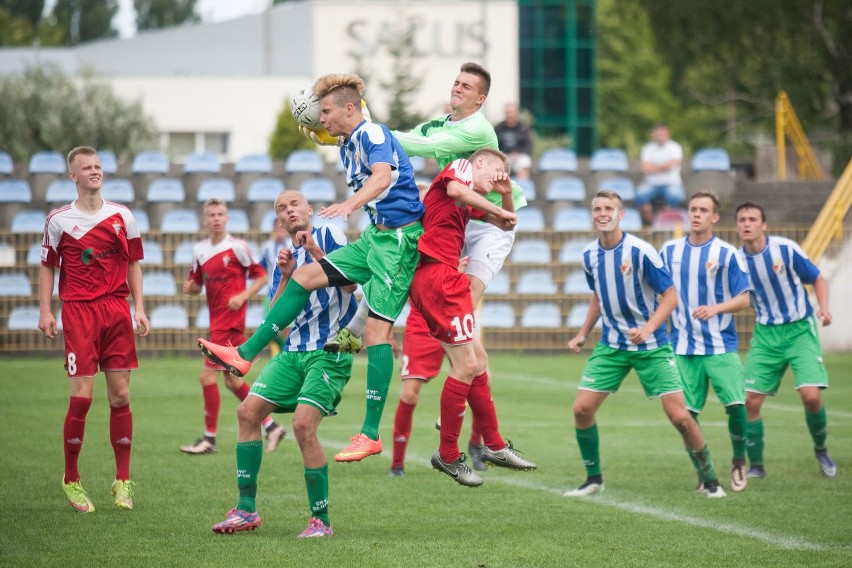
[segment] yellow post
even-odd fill
[[[776,125],[776,148],[777,170],[777,176],[779,181],[786,181],[786,175],[785,137],[786,106],[787,96],[785,91],[781,90],[776,99],[776,107],[775,111]]]

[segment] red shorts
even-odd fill
[[[220,345],[225,345],[229,342],[234,346],[242,345],[246,340],[243,330],[229,329],[224,330],[211,330],[210,335],[210,340],[214,343]],[[210,359],[205,359],[204,368],[210,370],[225,371],[224,367],[209,360]]]
[[[416,307],[412,306],[407,319],[404,332],[402,352],[401,379],[421,379],[428,381],[439,374],[445,354],[441,343],[431,336],[425,319]]]
[[[469,343],[473,340],[474,312],[470,291],[470,281],[468,276],[459,272],[457,268],[436,262],[421,264],[415,272],[410,289],[410,298],[412,307],[416,307],[424,317],[430,335],[442,343],[448,345],[460,345]]]
[[[138,363],[135,344],[134,327],[127,300],[120,297],[108,296],[93,301],[83,302],[65,302],[62,309],[63,329],[65,344],[65,367],[69,377],[93,377],[98,373],[98,369],[105,371],[116,371],[138,369]]]

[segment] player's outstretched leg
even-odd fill
[[[197,343],[201,351],[212,361],[222,366],[230,373],[238,377],[244,377],[250,370],[252,362],[243,358],[229,340],[226,345],[219,345],[203,338],[198,338]]]

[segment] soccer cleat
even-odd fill
[[[719,484],[717,480],[713,480],[705,483],[705,492],[708,498],[721,498],[726,497],[726,494],[722,488]]]
[[[762,479],[766,477],[766,473],[763,464],[756,464],[751,466],[748,470],[747,474],[747,478],[753,478]]]
[[[588,480],[576,489],[568,490],[564,493],[564,496],[569,497],[581,497],[594,495],[603,493],[605,488],[602,481],[594,481]]]
[[[441,420],[439,415],[435,423],[435,429],[439,431],[441,430]]]
[[[431,463],[434,468],[447,474],[460,484],[469,487],[477,487],[483,484],[483,480],[466,465],[466,457],[463,453],[454,461],[450,463],[444,462],[437,450],[431,459]]]
[[[212,532],[219,534],[229,534],[242,531],[251,531],[261,526],[262,522],[260,517],[257,512],[252,513],[234,508],[228,512],[225,520],[212,526]]]
[[[477,471],[483,471],[487,470],[487,465],[483,460],[483,456],[485,448],[484,444],[469,444],[468,453],[473,469]]]
[[[748,476],[746,470],[745,461],[743,460],[739,462],[734,461],[732,466],[730,484],[731,491],[740,492],[746,489]]]
[[[507,446],[499,450],[492,450],[487,447],[483,447],[482,461],[500,467],[518,470],[533,470],[537,468],[536,464],[521,457],[513,447],[511,442],[507,440]]]
[[[133,482],[129,480],[120,480],[116,479],[112,484],[111,489],[111,493],[115,498],[115,502],[116,506],[122,509],[129,510],[133,509],[133,498],[134,494],[133,489]]]
[[[324,351],[332,353],[357,353],[361,351],[362,347],[362,343],[361,339],[351,334],[351,333],[346,327],[340,330],[335,338],[327,342],[323,347]]]
[[[821,468],[822,475],[827,478],[832,479],[837,477],[837,465],[828,453],[827,448],[820,450],[815,450],[815,456]]]
[[[180,446],[180,450],[185,453],[193,455],[212,454],[218,451],[216,444],[205,437],[199,439],[193,444]]]
[[[275,450],[283,439],[287,432],[286,428],[276,423],[267,433],[267,439],[265,449],[266,452],[271,452]]]
[[[230,373],[238,377],[244,377],[250,370],[252,362],[247,361],[240,356],[238,350],[228,341],[226,345],[219,345],[200,337],[197,341],[199,348],[210,360],[222,366]]]
[[[350,439],[351,443],[335,456],[335,461],[340,462],[348,462],[359,461],[364,458],[374,455],[381,454],[383,447],[380,437],[378,440],[373,440],[361,433]]]
[[[306,538],[329,537],[334,535],[334,533],[331,526],[324,523],[320,518],[312,517],[307,527],[297,538]]]
[[[391,477],[403,477],[405,476],[404,467],[402,466],[393,466],[390,468],[389,475]]]
[[[82,487],[80,481],[65,483],[63,478],[62,486],[71,506],[77,511],[85,513],[90,513],[95,511],[95,508],[87,493]]]

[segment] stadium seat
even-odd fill
[[[182,203],[186,200],[185,193],[185,189],[182,181],[176,178],[160,178],[152,181],[149,186],[147,192],[147,201],[150,203],[164,202],[171,203]]]
[[[554,303],[533,303],[526,306],[523,311],[521,317],[521,327],[526,328],[557,328],[561,327],[561,313],[558,305]]]
[[[623,176],[613,176],[601,180],[598,186],[598,190],[606,190],[613,191],[619,195],[623,201],[628,202],[635,200],[636,191],[634,183],[630,178]]]
[[[247,233],[250,229],[250,225],[248,215],[246,211],[241,209],[232,209],[234,208],[228,210],[228,220],[226,226],[226,231],[230,233]]]
[[[14,167],[13,161],[11,156],[8,152],[0,151],[0,175],[10,175],[13,173]]]
[[[553,230],[558,231],[592,231],[593,225],[591,214],[588,209],[581,207],[571,207],[557,212],[554,218],[553,226]]]
[[[559,262],[563,264],[574,263],[581,263],[583,260],[583,251],[590,241],[583,239],[571,239],[564,243],[560,251]]]
[[[510,303],[506,302],[486,302],[483,306],[477,320],[481,327],[488,328],[501,328],[506,329],[515,327],[515,313]]]
[[[516,212],[517,218],[518,232],[536,232],[545,230],[545,222],[543,213],[538,207],[528,206],[520,209]]]
[[[274,178],[261,178],[251,182],[247,192],[247,199],[249,203],[258,202],[267,203],[271,205],[277,197],[286,188],[280,179]]]
[[[195,241],[184,241],[177,246],[173,255],[173,263],[176,265],[191,265],[194,259],[193,254],[193,250],[196,243]]]
[[[531,179],[513,179],[519,185],[522,190],[525,197],[528,202],[535,200],[537,194],[535,182]]]
[[[512,249],[510,257],[512,263],[549,264],[551,260],[551,254],[550,247],[547,242],[541,239],[528,239],[524,240],[516,241]]]
[[[268,154],[248,154],[240,157],[234,167],[234,172],[239,174],[242,173],[253,173],[270,174],[272,171],[272,160]]]
[[[31,210],[18,211],[12,220],[11,229],[12,233],[36,233],[43,234],[46,217],[46,215],[43,211]]]
[[[245,324],[247,328],[255,329],[259,327],[263,320],[265,315],[265,306],[262,304],[253,303],[247,307]]]
[[[160,230],[164,233],[196,233],[200,231],[200,222],[198,216],[194,210],[186,209],[172,209],[165,212],[162,219]]]
[[[208,306],[204,305],[199,308],[199,309],[196,315],[195,320],[195,327],[198,329],[209,329],[210,322],[209,311]]]
[[[299,191],[304,195],[308,202],[312,204],[316,202],[333,203],[336,199],[336,188],[334,182],[330,179],[322,177],[307,178],[299,184]]]
[[[394,322],[393,327],[405,328],[404,327],[411,310],[409,302],[406,302],[401,312],[397,318]]]
[[[580,328],[584,323],[590,304],[587,302],[581,302],[573,305],[570,310],[566,320],[566,326],[570,328]],[[596,327],[600,327],[600,318],[595,326]]]
[[[682,209],[666,207],[657,213],[652,224],[654,230],[671,230],[677,227],[688,230],[689,224],[688,215],[686,211]]]
[[[574,176],[561,176],[551,180],[546,190],[546,199],[549,201],[564,201],[583,202],[586,197],[585,184],[581,178]]]
[[[139,229],[140,233],[146,233],[150,231],[150,226],[149,217],[146,211],[141,209],[132,209],[131,212],[137,224],[137,228]]]
[[[209,178],[203,180],[198,188],[197,197],[197,202],[202,203],[212,198],[216,198],[229,203],[234,201],[236,194],[234,184],[232,180],[228,178]]]
[[[370,222],[369,215],[362,210],[359,216],[356,221],[356,228],[358,233],[362,233],[369,226]]]
[[[45,193],[45,202],[49,204],[69,203],[77,199],[78,195],[76,185],[71,179],[57,179],[50,182]]]
[[[41,255],[42,245],[39,241],[31,245],[27,250],[26,261],[25,261],[28,266],[41,266]]]
[[[32,295],[32,289],[27,275],[18,271],[13,273],[6,273],[0,274],[0,296],[13,297],[28,297]]]
[[[691,168],[693,172],[704,171],[717,171],[728,172],[731,168],[729,155],[726,150],[722,148],[701,148],[693,156],[691,162]]]
[[[103,173],[108,174],[115,174],[118,169],[118,163],[117,158],[114,152],[110,150],[98,150],[97,155],[100,160]]]
[[[150,313],[149,319],[152,329],[189,329],[189,319],[186,310],[182,305],[176,304],[166,304],[155,307]]]
[[[7,325],[7,329],[13,331],[18,331],[27,330],[38,331],[40,311],[38,306],[31,306],[18,306],[12,309],[8,317]]]
[[[164,255],[161,246],[156,241],[150,240],[143,240],[143,248],[144,258],[140,262],[140,264],[157,266],[164,264]]]
[[[565,294],[570,295],[574,294],[587,295],[591,294],[592,292],[589,288],[584,269],[579,269],[570,273],[564,284],[563,290]]]
[[[178,291],[177,283],[172,272],[164,271],[145,271],[143,275],[143,293],[147,296],[176,296]]]
[[[557,293],[557,287],[552,278],[550,270],[546,269],[536,269],[527,271],[521,274],[516,287],[516,293],[523,295],[552,295]]]
[[[348,223],[341,215],[333,218],[327,218],[321,217],[317,214],[312,215],[312,223],[314,227],[329,226],[336,226],[340,229],[345,232],[348,230]]]
[[[0,267],[11,267],[16,265],[16,255],[15,248],[8,243],[0,242]],[[39,265],[40,263],[40,244],[36,243],[34,246],[38,247],[38,253]]]
[[[412,167],[414,173],[417,174],[421,173],[425,170],[426,162],[424,158],[419,156],[409,156],[409,160]]]
[[[629,165],[627,154],[624,150],[617,148],[602,148],[595,151],[591,158],[589,166],[592,172],[603,171],[627,172]]]
[[[277,218],[276,212],[273,210],[268,210],[264,215],[260,223],[260,230],[265,233],[270,233],[274,227],[274,224]]]
[[[554,148],[546,151],[541,155],[538,161],[538,168],[540,172],[548,172],[552,171],[563,172],[573,172],[577,170],[577,156],[573,150],[565,148]]]
[[[313,150],[295,150],[290,153],[285,162],[285,173],[309,173],[318,174],[322,173],[324,165],[322,157],[319,153]]]
[[[166,155],[158,151],[142,151],[134,157],[131,168],[133,174],[167,174],[169,170],[169,161]]]
[[[184,165],[184,174],[194,174],[198,173],[205,174],[219,174],[221,167],[217,154],[210,152],[203,152],[199,153],[194,153],[188,156]]]
[[[620,229],[627,231],[637,231],[642,229],[642,222],[641,215],[638,210],[632,207],[626,207],[624,211],[624,216],[620,224]]]
[[[29,174],[56,174],[60,175],[66,173],[66,163],[62,154],[56,151],[39,151],[32,155],[28,167]]]
[[[104,181],[101,188],[101,195],[103,199],[115,202],[127,204],[133,202],[135,198],[135,192],[132,184],[129,179],[115,178],[111,178]]]
[[[485,295],[504,295],[510,293],[510,281],[508,276],[504,270],[496,273],[487,287],[484,292]]]
[[[0,182],[0,202],[5,203],[28,203],[32,202],[32,194],[29,182],[23,179],[7,179]],[[76,190],[75,197],[76,199]]]

